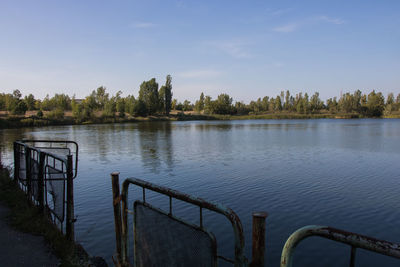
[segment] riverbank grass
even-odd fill
[[[88,262],[88,256],[81,246],[74,243],[66,239],[64,235],[59,231],[37,207],[32,205],[28,200],[25,194],[10,177],[10,173],[8,169],[0,169],[0,201],[10,208],[9,221],[12,227],[19,231],[36,235],[41,235],[50,246],[54,253],[60,260],[60,266],[83,266],[85,261]]]

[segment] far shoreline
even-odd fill
[[[238,120],[290,120],[323,119],[365,119],[369,118],[384,119],[400,119],[400,115],[395,115],[376,117],[366,117],[356,113],[336,114],[314,114],[282,113],[257,114],[239,115],[201,114],[190,112],[175,112],[168,116],[162,115],[156,115],[144,117],[140,117],[126,116],[122,117],[118,116],[110,117],[95,117],[87,121],[79,122],[75,120],[72,116],[66,116],[62,119],[40,118],[34,115],[22,116],[7,116],[0,118],[0,129],[6,129],[30,127],[58,126],[65,125],[81,125],[104,124],[127,123],[161,121],[202,121],[211,120],[215,121]]]

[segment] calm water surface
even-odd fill
[[[242,220],[246,239],[246,254],[250,259],[251,249],[251,212],[264,210],[270,214],[267,220],[267,262],[269,266],[278,266],[282,247],[288,236],[299,227],[310,224],[327,225],[400,243],[400,120],[280,120],[168,122],[150,122],[128,124],[69,126],[2,130],[0,134],[2,159],[11,164],[12,152],[12,141],[24,138],[73,140],[79,143],[79,174],[75,181],[75,213],[78,217],[76,228],[77,239],[91,254],[102,256],[109,262],[115,249],[110,173],[118,170],[121,174],[121,178],[136,177],[214,201],[220,202],[232,208]],[[347,266],[351,248],[331,241],[314,237],[306,240],[299,245],[295,259],[296,266]],[[227,256],[233,255],[232,229],[223,217],[206,213],[205,225],[217,236],[219,250]],[[357,266],[398,266],[400,261],[359,250],[357,254]],[[198,222],[198,210],[181,203],[175,203],[176,214],[194,222]],[[148,198],[151,204],[167,207],[168,199],[149,194]],[[132,200],[140,196],[134,189],[130,194]]]

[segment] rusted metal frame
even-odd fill
[[[111,172],[112,188],[113,199],[114,221],[116,237],[117,258],[117,262],[120,266],[122,263],[122,255],[121,250],[122,252],[121,246],[122,234],[121,207],[121,202],[120,204],[121,197],[120,193],[119,176],[119,172],[113,172],[112,174]]]
[[[54,144],[65,144],[66,146],[66,148],[70,149],[70,154],[75,154],[75,159],[74,164],[75,168],[73,168],[74,170],[73,178],[75,178],[77,175],[78,163],[78,157],[79,147],[78,143],[74,141],[64,140],[54,140],[56,141],[48,140],[30,140],[26,139],[15,142],[25,145],[28,145],[25,143],[34,143],[32,144],[39,143],[50,143],[51,145]],[[74,152],[71,153],[71,149],[67,146],[70,144],[76,147],[75,148]],[[44,147],[42,148],[55,149],[61,149],[64,147]],[[44,152],[50,154],[51,154],[58,158],[58,156],[49,152]]]
[[[74,163],[68,164],[68,156],[67,160],[57,155],[50,152],[46,152],[42,151],[38,148],[29,146],[27,143],[43,142],[52,143],[63,143],[67,144],[70,143],[76,145],[75,170],[75,174],[72,172],[70,172],[70,177],[75,178],[77,169],[77,162],[78,144],[73,141],[61,141],[39,140],[24,140],[20,141],[15,141],[14,144],[23,148],[25,155],[25,161],[26,183],[25,190],[28,195],[28,197],[31,201],[36,202],[32,197],[32,184],[31,155],[31,151],[35,151],[38,156],[38,163],[40,160],[40,153],[44,153],[46,159],[45,161],[47,166],[50,157],[53,161],[53,168],[56,169],[56,160],[60,162],[62,169],[65,164],[68,168],[68,165],[73,166]],[[47,188],[45,176],[46,175],[45,168],[42,169],[44,170],[43,177],[43,184],[44,188],[43,193],[47,209],[53,214],[53,224],[56,218],[60,223],[62,228],[64,217],[64,208],[63,210],[63,214],[61,219],[54,211],[49,208],[47,200]],[[73,217],[73,198],[72,200],[72,214],[72,224],[75,220]],[[65,201],[65,182],[64,187],[63,201]],[[53,180],[67,180],[64,178],[60,178],[58,179],[50,179]],[[72,196],[73,194],[73,184],[71,187]],[[39,163],[39,173],[41,168]],[[40,204],[40,195],[39,197],[39,206]],[[20,169],[20,164],[17,168]],[[20,178],[19,173],[18,174],[18,178]],[[67,171],[67,178],[68,176],[68,170]],[[67,202],[67,208],[68,206],[68,199]],[[40,187],[39,185],[39,190],[41,190]],[[19,163],[19,159],[17,162]],[[73,236],[73,230],[72,233]]]
[[[291,267],[293,263],[293,256],[296,246],[304,239],[310,236],[318,236],[346,244],[352,246],[352,261],[355,261],[355,248],[360,248],[381,254],[400,259],[400,244],[393,243],[383,240],[381,240],[370,237],[325,226],[310,225],[300,228],[291,235],[286,242],[282,251],[281,260],[281,267]]]
[[[128,205],[127,207],[128,190],[130,183],[138,186],[144,188],[187,202],[223,215],[231,222],[233,228],[235,241],[235,258],[234,263],[235,267],[242,266],[247,266],[247,260],[244,254],[244,242],[243,228],[240,220],[234,211],[229,208],[219,204],[209,202],[201,198],[197,198],[181,192],[168,188],[160,186],[135,178],[128,178],[123,182],[121,198],[122,214],[122,243],[121,241],[122,249],[122,260],[127,263],[127,220],[128,222],[127,213]]]

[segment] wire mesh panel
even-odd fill
[[[19,160],[18,165],[18,174],[17,172],[18,177],[15,178],[19,179],[25,186],[26,184],[26,161],[25,150],[25,146],[17,144],[17,152],[16,150],[17,156],[17,160]]]
[[[210,233],[199,227],[183,221],[149,205],[137,200],[134,204],[134,255],[135,267],[146,266],[189,266],[193,267],[202,266],[217,266],[217,254],[215,237]]]
[[[30,162],[31,180],[31,185],[32,195],[33,195],[35,200],[38,201],[39,199],[39,181],[38,177],[39,171],[39,165],[38,161],[32,158],[28,161]]]
[[[45,183],[46,189],[46,202],[50,210],[57,218],[60,222],[64,222],[65,198],[65,184],[66,176],[64,171],[46,165],[46,185]]]

